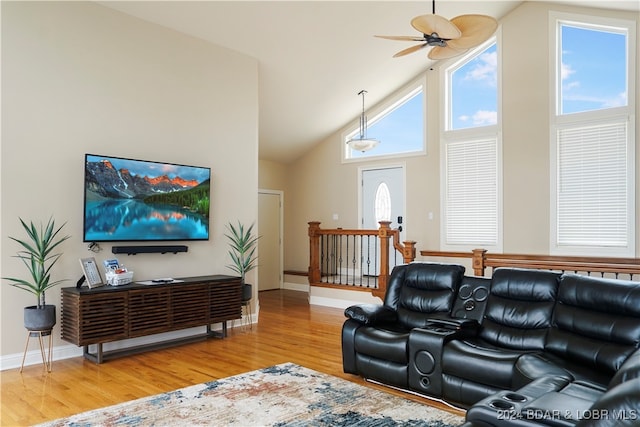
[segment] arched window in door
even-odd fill
[[[376,222],[383,221],[391,221],[391,198],[389,189],[386,183],[382,181],[379,185],[376,191],[375,200],[375,214]]]

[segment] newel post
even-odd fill
[[[485,255],[487,251],[486,249],[472,249],[472,267],[474,271],[474,275],[482,277],[484,276],[485,266]]]
[[[404,241],[403,244],[402,254],[403,258],[403,263],[406,264],[410,263],[414,261],[416,256],[416,247],[415,249],[416,242],[414,241]]]
[[[308,232],[310,243],[310,258],[308,272],[308,279],[310,284],[319,283],[321,279],[320,262],[320,235],[318,232],[320,229],[320,221],[313,221],[308,223],[309,227]]]
[[[378,231],[378,236],[380,240],[380,271],[378,279],[378,293],[385,294],[389,275],[389,240],[392,235],[388,232],[392,231],[390,227],[391,221],[379,221],[380,227]]]

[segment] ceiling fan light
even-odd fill
[[[432,15],[422,15],[414,17],[410,22],[414,29],[422,33],[422,37],[400,36],[375,36],[392,40],[419,41],[424,43],[401,50],[394,55],[394,59],[420,50],[425,47],[432,47],[427,57],[434,60],[448,59],[465,53],[470,49],[480,45],[489,39],[496,32],[498,25],[497,20],[491,16],[475,14],[461,15],[450,20],[435,14],[435,0],[432,0],[433,10]]]

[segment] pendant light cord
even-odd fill
[[[362,90],[357,94],[362,96],[362,113],[360,119],[360,138],[363,139],[367,136],[365,134],[366,132],[366,122],[365,111],[364,96],[367,92],[366,90]]]

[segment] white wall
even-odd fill
[[[143,254],[119,257],[135,274],[138,279],[168,276],[174,277],[213,274],[233,274],[227,267],[227,246],[223,236],[225,222],[238,219],[246,223],[257,221],[258,149],[258,65],[256,60],[89,2],[2,2],[2,64],[1,243],[0,272],[2,276],[22,276],[27,272],[19,261],[11,256],[19,248],[6,236],[23,236],[18,217],[44,222],[52,215],[59,223],[68,222],[64,230],[73,237],[62,246],[64,253],[53,279],[69,278],[68,286],[73,286],[81,274],[78,257],[95,256],[98,262],[113,257],[110,244],[102,244],[103,251],[93,255],[82,241],[82,226],[84,153],[92,153],[212,167],[211,241],[190,243],[187,254]],[[26,334],[22,324],[22,307],[36,303],[34,296],[6,285],[6,280],[0,288],[1,347],[0,357],[21,355]],[[47,293],[47,302],[59,305],[61,291],[57,288]],[[59,339],[59,323],[55,331],[55,347],[68,345]]]

